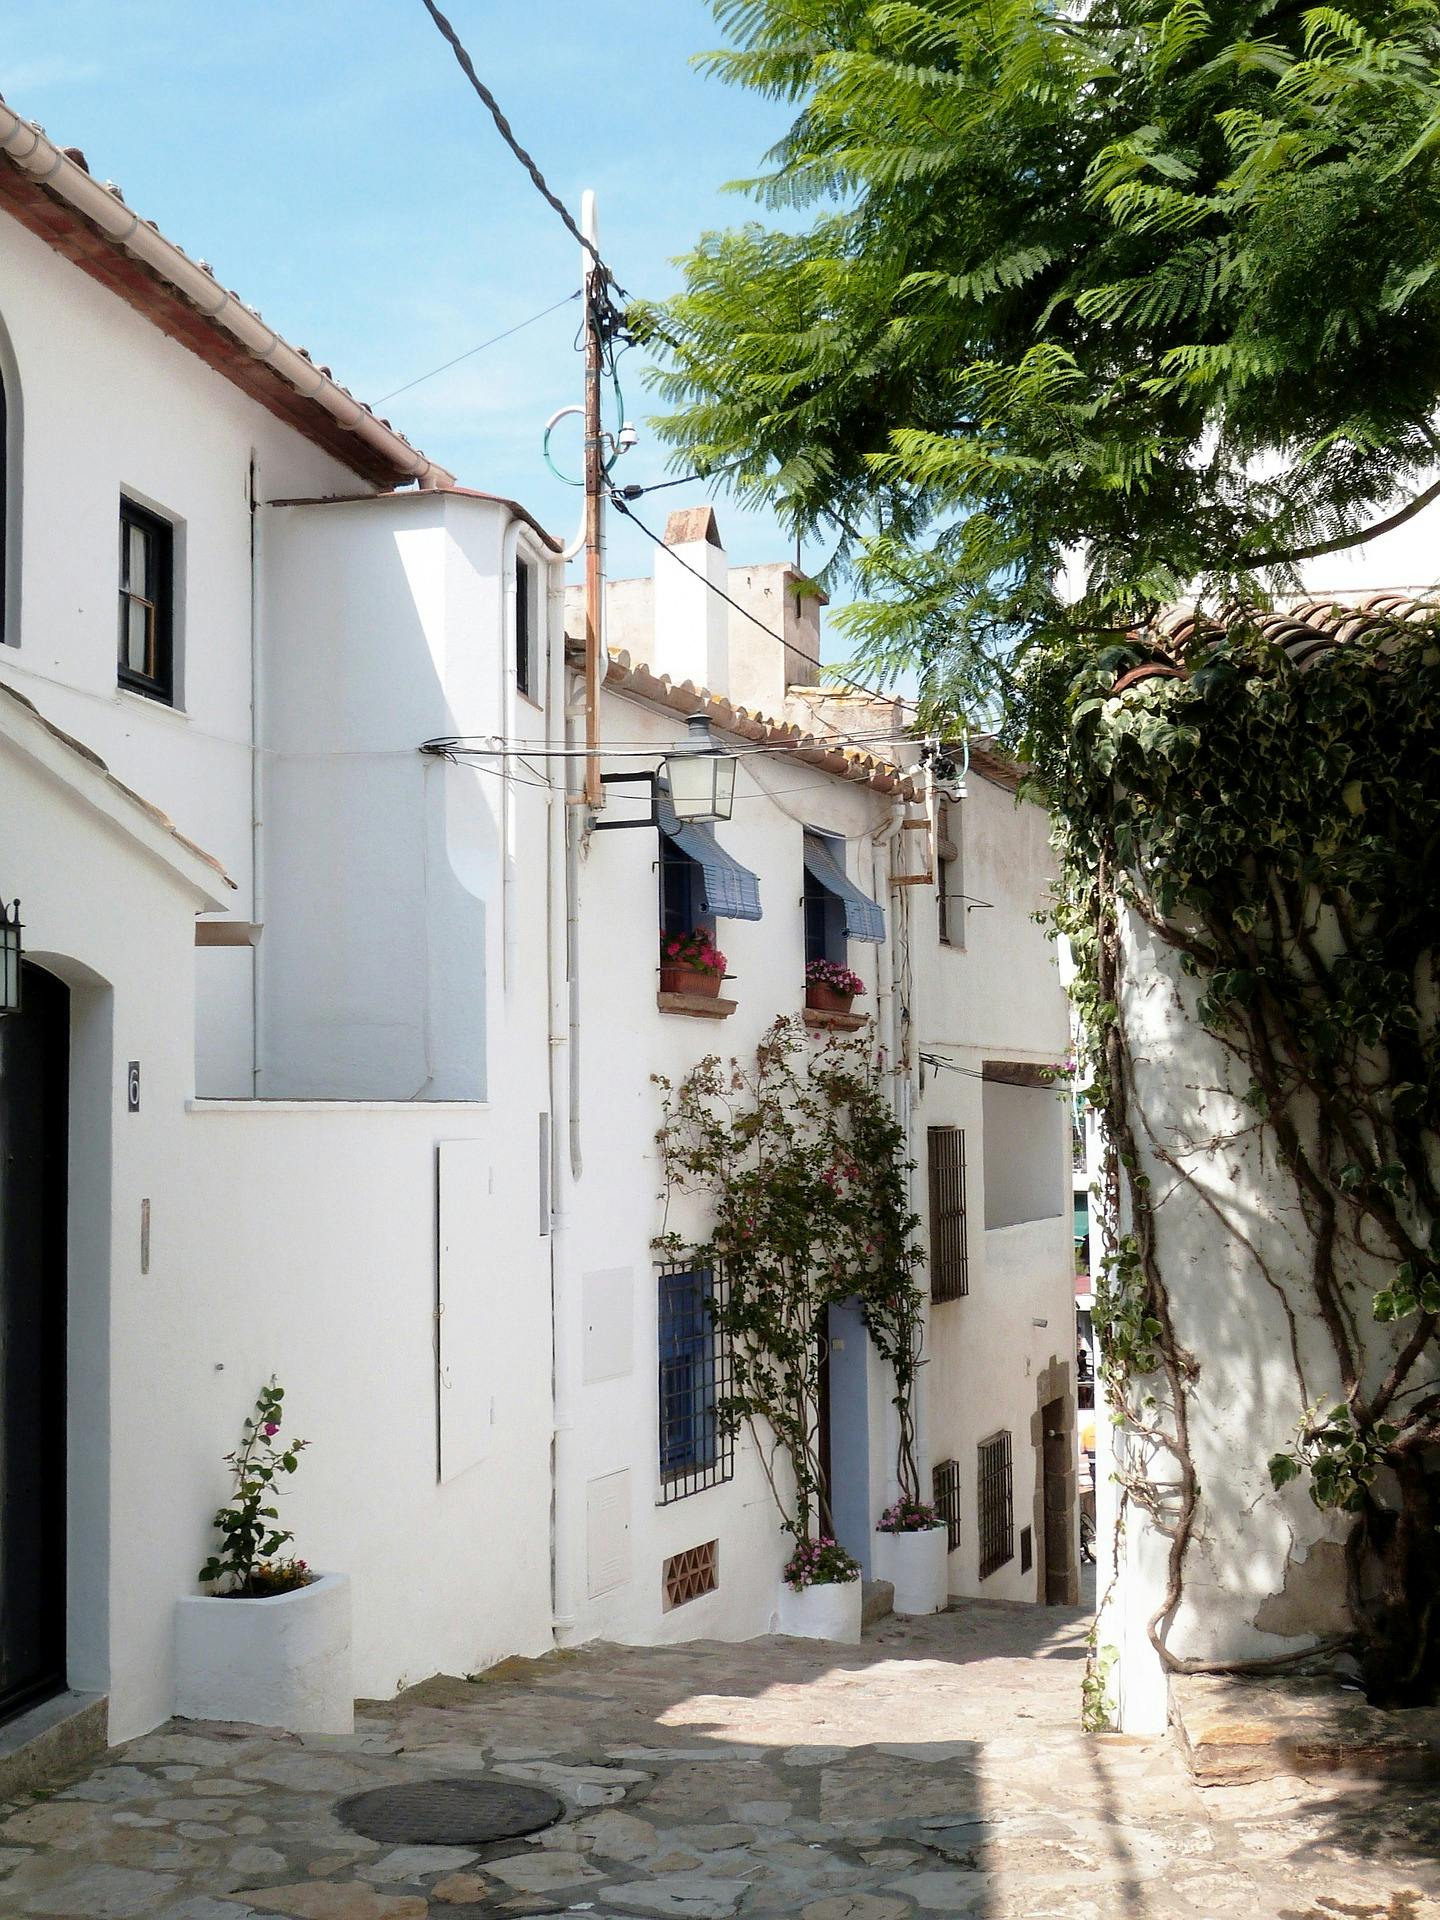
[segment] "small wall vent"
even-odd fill
[[[1020,1570],[1022,1574],[1029,1572],[1033,1565],[1033,1529],[1029,1525],[1020,1530],[1019,1540],[1020,1548]]]
[[[713,1540],[684,1551],[666,1560],[663,1565],[662,1584],[664,1610],[669,1611],[718,1589],[718,1540]]]

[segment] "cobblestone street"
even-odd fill
[[[1430,1789],[1290,1781],[1198,1791],[1168,1743],[1086,1736],[1076,1729],[1085,1619],[1081,1614],[970,1603],[928,1621],[884,1622],[856,1649],[782,1640],[645,1649],[601,1648],[503,1667],[478,1682],[436,1679],[362,1713],[354,1738],[302,1740],[245,1728],[176,1722],[113,1753],[104,1764],[0,1818],[0,1914],[97,1920],[238,1920],[275,1913],[310,1920],[455,1920],[572,1912],[603,1920],[713,1920],[798,1913],[805,1920],[1117,1920],[1244,1915],[1272,1920],[1440,1920],[1440,1810]],[[485,1771],[549,1787],[567,1803],[563,1821],[533,1838],[474,1849],[386,1845],[356,1837],[335,1816],[336,1801],[362,1788]]]

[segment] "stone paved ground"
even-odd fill
[[[1440,1807],[1427,1788],[1364,1791],[1301,1782],[1197,1791],[1166,1743],[1083,1736],[1076,1727],[1084,1616],[969,1603],[929,1621],[883,1623],[858,1649],[779,1640],[642,1650],[599,1648],[499,1670],[479,1683],[438,1679],[364,1712],[353,1739],[299,1740],[250,1728],[176,1722],[115,1752],[91,1772],[0,1816],[0,1915],[92,1920],[237,1920],[277,1914],[310,1920],[490,1920],[561,1912],[592,1920],[745,1920],[795,1914],[802,1920],[1210,1920],[1440,1920]],[[568,1803],[564,1821],[538,1837],[480,1850],[385,1846],[351,1836],[333,1816],[337,1798],[377,1784],[487,1771],[550,1785]]]

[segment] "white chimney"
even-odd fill
[[[722,697],[729,695],[729,607],[722,594],[728,591],[729,571],[712,506],[673,511],[667,522],[664,547],[656,551],[654,574],[654,632],[649,664],[678,684],[688,680]]]

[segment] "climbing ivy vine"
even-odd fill
[[[1303,1476],[1316,1507],[1347,1516],[1349,1637],[1373,1700],[1396,1703],[1434,1696],[1440,1676],[1440,1346],[1440,1048],[1436,937],[1440,900],[1440,619],[1376,620],[1298,663],[1250,623],[1194,628],[1188,640],[1064,645],[1031,663],[1025,682],[1025,741],[1033,793],[1053,811],[1062,866],[1056,922],[1074,946],[1093,1086],[1109,1144],[1102,1199],[1115,1249],[1096,1290],[1103,1373],[1128,1429],[1150,1448],[1151,1470],[1123,1474],[1123,1490],[1169,1539],[1168,1582],[1149,1634],[1171,1668],[1198,1667],[1165,1648],[1204,1509],[1190,1444],[1190,1414],[1207,1387],[1202,1361],[1177,1339],[1171,1295],[1193,1276],[1173,1270],[1147,1167],[1188,1181],[1187,1153],[1259,1154],[1302,1252],[1282,1270],[1200,1186],[1195,1188],[1282,1306],[1294,1376],[1294,1443],[1267,1463],[1276,1489]],[[1229,1058],[1246,1116],[1230,1136],[1187,1147],[1166,1115],[1146,1108],[1126,1019],[1127,915],[1174,954],[1191,1013]],[[1321,1330],[1325,1377],[1315,1374],[1312,1328]]]
[[[800,1540],[834,1532],[819,1456],[818,1407],[828,1308],[857,1299],[875,1349],[893,1368],[899,1431],[897,1473],[902,1497],[920,1498],[913,1418],[913,1388],[922,1356],[922,1297],[913,1275],[923,1259],[909,1202],[904,1134],[886,1099],[873,1040],[865,1033],[816,1040],[797,1018],[781,1017],[766,1032],[750,1064],[708,1055],[677,1082],[657,1075],[664,1111],[657,1137],[664,1169],[666,1210],[676,1195],[689,1191],[705,1201],[711,1230],[698,1246],[671,1229],[656,1244],[670,1256],[723,1264],[729,1287],[712,1309],[716,1325],[733,1343],[733,1389],[718,1402],[717,1415],[729,1432],[763,1419],[793,1471],[793,1502],[769,1474],[786,1529]]]

